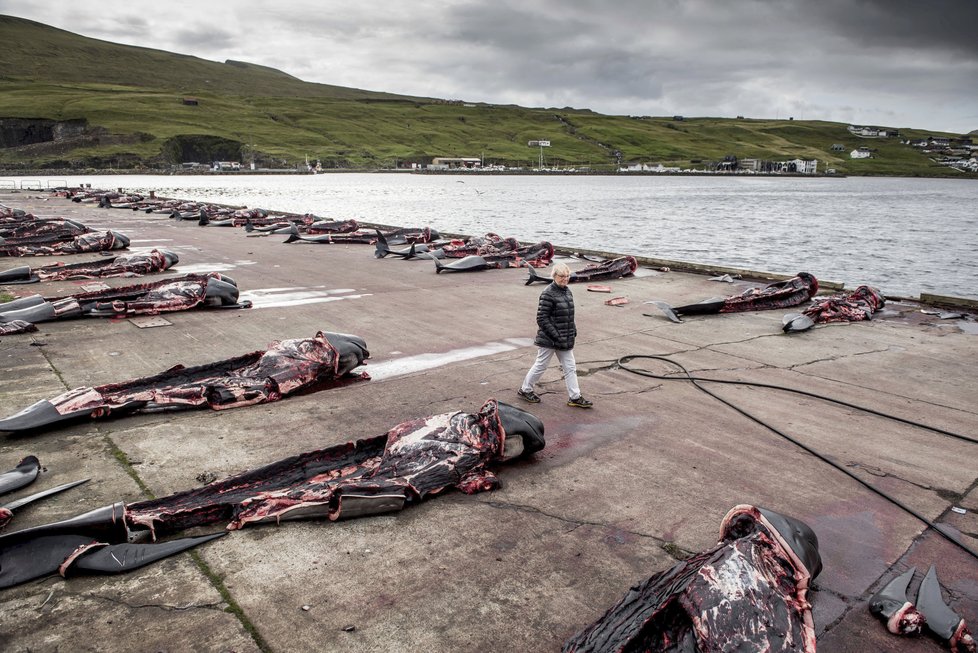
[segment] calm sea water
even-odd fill
[[[338,174],[265,176],[240,175],[204,176],[83,176],[65,179],[71,185],[90,183],[94,188],[156,191],[158,195],[317,215],[329,219],[352,219],[394,225],[429,226],[447,232],[477,235],[492,232],[526,241],[548,240],[558,245],[789,274],[805,270],[824,280],[844,282],[849,289],[865,282],[892,296],[916,296],[923,292],[978,298],[978,181],[899,178],[769,178],[721,176],[525,176],[381,174]],[[57,178],[37,178],[44,187]]]

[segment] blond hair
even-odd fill
[[[570,269],[568,265],[564,263],[556,263],[553,267],[552,272],[552,276],[561,275],[571,275]]]

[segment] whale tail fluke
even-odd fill
[[[682,321],[676,311],[666,302],[659,300],[651,300],[644,303],[655,305],[667,318],[676,323],[681,323]],[[647,316],[651,316],[651,314],[643,314]]]
[[[377,235],[377,239],[375,245],[375,250],[374,254],[376,258],[385,258],[391,251],[388,242],[386,238],[379,229],[375,229]]]
[[[297,226],[293,223],[289,232],[289,236],[286,241],[283,242],[286,244],[291,243],[300,240],[301,238],[299,231]]]
[[[534,267],[531,266],[527,268],[529,273],[527,279],[524,284],[528,286],[536,282],[547,283],[551,282],[552,279],[539,274]]]

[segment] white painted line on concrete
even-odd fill
[[[369,363],[362,369],[368,372],[372,380],[381,380],[423,371],[455,363],[480,357],[532,346],[534,341],[529,338],[509,338],[502,341],[486,343],[482,345],[464,348],[438,353],[428,353],[385,361],[375,364]]]
[[[252,309],[279,307],[287,307],[336,301],[347,299],[357,299],[370,296],[373,294],[348,294],[355,293],[354,289],[345,288],[337,289],[328,289],[324,286],[310,287],[272,288],[251,290],[240,294],[239,301],[252,301]]]
[[[235,269],[240,266],[253,265],[257,262],[244,260],[239,260],[231,263],[206,263],[189,265],[179,264],[170,269],[183,273],[225,272]]]

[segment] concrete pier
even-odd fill
[[[189,552],[119,577],[50,578],[0,591],[0,649],[7,651],[423,651],[431,653],[557,651],[569,637],[601,616],[634,584],[715,543],[721,518],[736,504],[756,504],[800,519],[816,530],[825,566],[810,595],[820,651],[933,652],[947,650],[936,638],[899,639],[868,613],[867,600],[884,583],[908,568],[936,565],[946,601],[978,630],[978,560],[922,522],[796,445],[704,393],[664,361],[632,361],[667,380],[632,374],[615,364],[623,355],[667,356],[698,377],[759,382],[801,389],[978,439],[978,324],[971,318],[945,321],[909,301],[890,301],[872,322],[823,326],[802,334],[781,333],[783,310],[692,318],[675,325],[644,301],[658,299],[676,305],[743,291],[754,282],[719,283],[703,275],[641,267],[636,277],[610,282],[611,295],[573,285],[579,334],[575,351],[583,394],[596,404],[590,411],[570,408],[556,363],[543,378],[540,404],[527,407],[546,423],[547,448],[532,459],[497,468],[503,488],[470,496],[451,491],[397,513],[332,523],[312,521],[248,527]],[[83,319],[40,324],[38,333],[0,337],[0,417],[73,388],[151,375],[180,363],[191,366],[266,348],[271,341],[311,336],[320,330],[356,333],[370,346],[373,380],[248,408],[145,415],[75,424],[30,437],[0,436],[0,472],[32,453],[45,465],[40,480],[1,502],[81,477],[92,482],[19,511],[7,531],[50,522],[111,503],[163,496],[313,449],[380,434],[404,420],[458,410],[475,411],[490,397],[519,405],[516,389],[534,359],[535,309],[541,286],[524,286],[525,269],[436,275],[432,261],[374,258],[372,245],[283,244],[285,236],[264,236],[151,214],[73,203],[41,192],[0,189],[0,203],[42,216],[73,218],[93,228],[120,230],[139,248],[172,248],[181,258],[171,273],[216,270],[233,277],[253,308],[164,314],[166,325],[142,329],[134,320]],[[704,383],[710,390],[940,524],[973,550],[978,549],[978,444],[813,398],[759,387]],[[0,287],[0,294],[68,294],[90,281]],[[0,269],[86,257],[0,258]],[[623,307],[604,304],[617,295],[630,299]],[[106,279],[110,287],[135,280]]]

